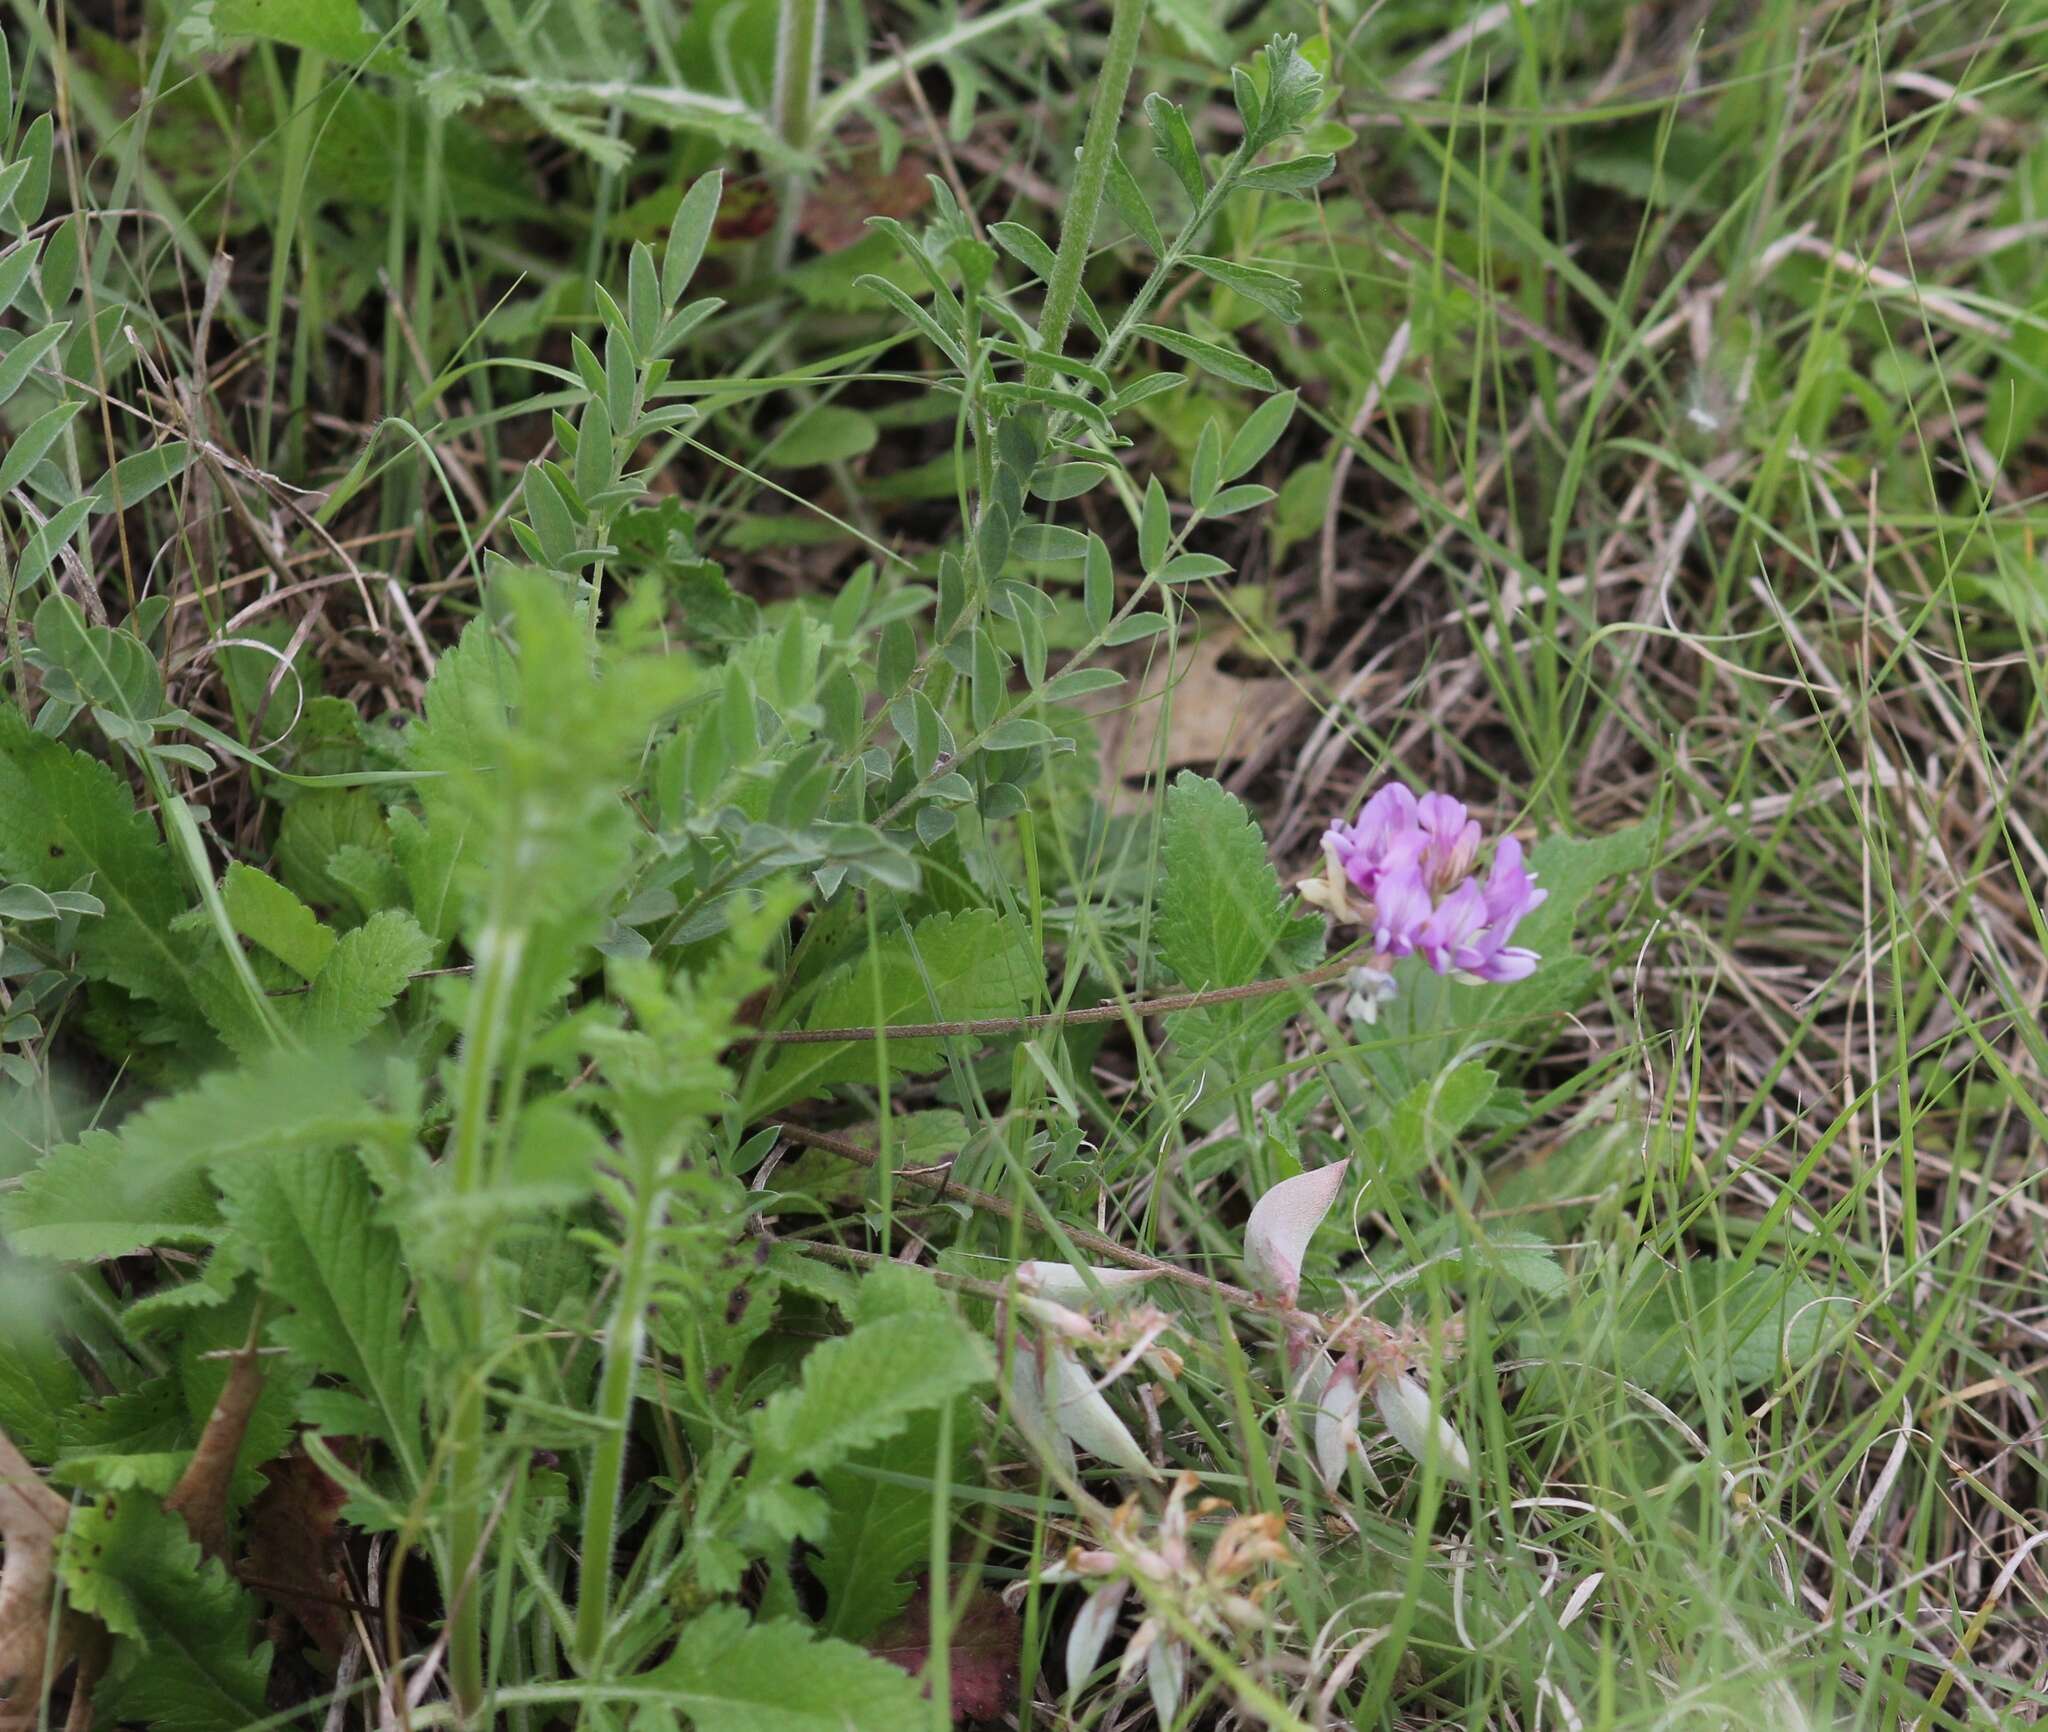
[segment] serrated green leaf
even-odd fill
[[[918,1683],[905,1671],[844,1641],[817,1638],[810,1626],[795,1619],[753,1623],[736,1607],[724,1606],[701,1615],[682,1629],[671,1652],[655,1669],[631,1681],[634,1698],[684,1713],[695,1732],[901,1732],[927,1716]]]
[[[164,1511],[154,1497],[138,1489],[73,1510],[59,1553],[58,1568],[70,1603],[128,1641],[96,1688],[94,1706],[110,1722],[134,1722],[171,1732],[238,1732],[266,1716],[270,1648],[250,1645],[258,1621],[255,1603],[218,1561],[204,1558],[179,1516]]]
[[[238,861],[230,864],[222,882],[222,898],[237,932],[269,952],[309,982],[316,978],[336,946],[336,936],[296,895],[263,872]]]
[[[76,942],[81,964],[88,974],[168,1007],[192,1009],[193,964],[171,927],[184,908],[175,869],[153,823],[137,811],[126,783],[106,764],[32,732],[12,705],[0,707],[0,876],[30,883],[50,893],[68,889],[87,873],[93,874],[93,891],[107,906],[104,918],[81,924]]]
[[[321,1148],[401,1134],[408,1126],[369,1099],[356,1068],[332,1059],[279,1056],[243,1070],[219,1072],[184,1092],[157,1100],[122,1122],[117,1134],[99,1130],[53,1150],[0,1200],[0,1225],[19,1254],[77,1261],[117,1257],[160,1241],[204,1242],[215,1236],[217,1217],[205,1174],[281,1149]]]
[[[1151,341],[1203,369],[1234,384],[1267,392],[1278,391],[1278,382],[1268,369],[1240,352],[1168,327],[1141,323],[1133,328],[1133,335]]]
[[[887,1024],[980,1019],[1015,1014],[1026,1004],[1037,984],[1036,960],[1021,922],[982,909],[961,914],[937,914],[918,922],[909,932],[886,936],[873,952],[829,975],[809,1004],[805,1027],[875,1027],[878,1015]],[[748,1116],[760,1120],[781,1106],[839,1082],[874,1082],[878,1052],[872,1041],[779,1046],[747,1091]],[[944,1062],[944,1045],[936,1039],[890,1039],[886,1045],[889,1069],[901,1073],[935,1069]]]
[[[1161,960],[1191,990],[1244,985],[1269,975],[1307,969],[1322,955],[1323,929],[1319,919],[1297,913],[1269,858],[1262,834],[1241,801],[1213,781],[1183,770],[1167,793],[1162,848],[1164,874],[1153,932]]]
[[[748,1503],[773,1524],[805,1505],[782,1494],[785,1484],[799,1474],[826,1472],[855,1451],[897,1436],[914,1415],[964,1394],[991,1378],[994,1364],[986,1344],[943,1307],[905,1302],[892,1290],[870,1309],[864,1293],[860,1323],[850,1334],[817,1346],[805,1357],[799,1383],[776,1393],[756,1415],[754,1455],[747,1482]],[[883,1285],[891,1290],[899,1284],[886,1273]],[[814,1539],[808,1511],[801,1519]]]
[[[359,1396],[375,1432],[414,1478],[419,1472],[421,1391],[415,1355],[405,1327],[409,1286],[396,1235],[377,1218],[375,1199],[359,1161],[341,1154],[290,1152],[223,1165],[218,1170],[224,1215],[251,1249],[266,1289],[291,1309],[271,1325],[272,1333],[308,1370],[339,1379]]]
[[[296,1019],[299,1035],[315,1047],[350,1044],[368,1034],[382,1019],[385,1011],[405,991],[413,975],[431,964],[437,947],[409,913],[387,909],[341,937],[304,1000],[302,1014]]]

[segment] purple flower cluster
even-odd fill
[[[1539,962],[1535,952],[1509,946],[1516,924],[1547,897],[1524,866],[1521,844],[1511,835],[1500,838],[1483,885],[1475,870],[1483,836],[1461,802],[1435,791],[1418,797],[1409,787],[1395,782],[1374,793],[1355,822],[1333,824],[1323,840],[1334,888],[1339,877],[1359,901],[1358,918],[1371,929],[1375,951],[1386,958],[1420,954],[1438,974],[1460,973],[1487,982],[1510,982],[1527,977]]]

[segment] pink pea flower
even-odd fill
[[[1512,835],[1501,838],[1483,883],[1477,873],[1483,833],[1462,802],[1437,791],[1418,796],[1403,783],[1390,783],[1372,794],[1355,821],[1333,823],[1325,837],[1326,875],[1301,885],[1305,899],[1371,931],[1378,969],[1394,958],[1418,953],[1436,973],[1501,984],[1528,977],[1539,961],[1535,952],[1510,944],[1518,922],[1546,898],[1525,866],[1521,845]]]

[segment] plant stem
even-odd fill
[[[626,1450],[658,1239],[663,1222],[664,1189],[659,1159],[642,1160],[634,1181],[634,1203],[626,1234],[618,1298],[604,1337],[602,1370],[595,1417],[602,1428],[591,1465],[582,1538],[576,1632],[577,1666],[587,1676],[599,1666],[608,1627],[611,1565]]]
[[[818,88],[824,25],[825,0],[781,0],[776,45],[775,78],[772,101],[774,128],[783,143],[798,157],[808,152]],[[800,162],[791,168],[782,186],[770,258],[771,268],[778,273],[786,268],[794,250],[798,221],[808,181],[808,168]]]
[[[1074,184],[1063,215],[1060,242],[1039,325],[1040,346],[1055,354],[1063,352],[1064,341],[1078,303],[1082,273],[1116,147],[1116,135],[1135,62],[1147,0],[1116,0],[1104,63],[1099,71]]]
[[[1129,1017],[1163,1014],[1258,998],[1294,988],[1310,989],[1339,977],[1355,964],[1340,959],[1299,975],[1253,982],[1246,985],[1031,1015],[888,1026],[886,1031],[871,1026],[767,1031],[741,1036],[733,1044],[831,1044],[887,1038],[904,1040],[1024,1033],[1046,1028],[1119,1021]]]
[[[1242,1307],[1273,1313],[1276,1308],[1249,1290],[1198,1273],[1122,1245],[1102,1235],[1060,1223],[1057,1229],[1080,1251],[1150,1273]],[[997,1218],[1026,1223],[1026,1213],[1004,1198],[951,1182],[950,1173],[899,1167],[893,1176],[904,1183],[932,1191]],[[878,1162],[877,1152],[849,1139],[787,1123],[780,1130],[786,1139],[874,1168]],[[837,1250],[829,1254],[842,1257],[859,1254]],[[1034,1224],[1044,1228],[1051,1216]]]
[[[479,939],[479,957],[468,1017],[451,1165],[453,1188],[459,1197],[473,1199],[485,1188],[484,1155],[492,1090],[525,945],[525,928],[501,920],[508,897],[502,892],[493,898],[492,919]],[[485,1396],[481,1373],[464,1381],[451,1417],[450,1586],[481,1572]],[[456,1605],[449,1652],[450,1678],[460,1721],[471,1725],[481,1711],[485,1683],[482,1650],[482,1594],[479,1590],[462,1595]],[[472,1346],[482,1344],[486,1246],[476,1246],[459,1308]]]

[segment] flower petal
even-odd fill
[[[1142,1283],[1155,1277],[1152,1270],[1088,1265],[1084,1276],[1081,1268],[1056,1260],[1031,1260],[1018,1263],[1015,1273],[1020,1288],[1034,1296],[1066,1305],[1087,1304],[1100,1293],[1112,1293],[1117,1289]]]
[[[1155,1479],[1160,1475],[1095,1384],[1087,1369],[1062,1347],[1053,1344],[1048,1353],[1046,1380],[1051,1414],[1060,1431],[1082,1449],[1129,1472]]]
[[[1471,1478],[1471,1460],[1460,1437],[1434,1410],[1426,1389],[1406,1373],[1379,1377],[1374,1384],[1375,1398],[1383,1419],[1395,1440],[1416,1459],[1426,1461],[1433,1447],[1447,1474],[1462,1479]]]
[[[1255,1286],[1291,1305],[1299,1291],[1302,1263],[1310,1240],[1342,1190],[1349,1164],[1348,1159],[1298,1175],[1274,1186],[1256,1203],[1244,1231],[1245,1258]]]
[[[1102,1648],[1113,1631],[1130,1584],[1127,1579],[1107,1582],[1088,1597],[1071,1628],[1065,1651],[1068,1696],[1075,1695],[1095,1672]]]

